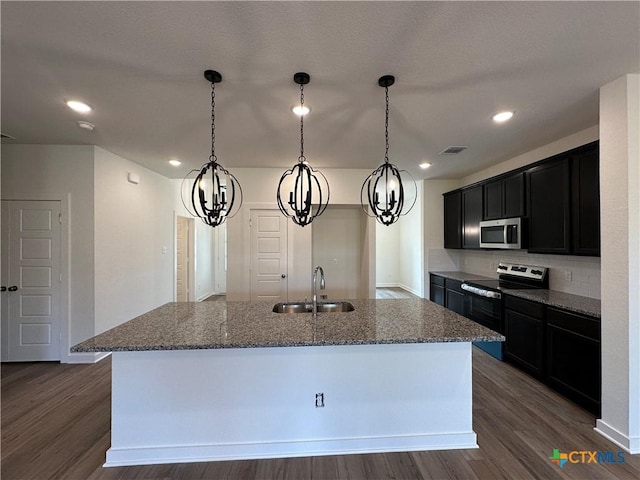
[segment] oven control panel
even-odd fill
[[[497,273],[501,275],[507,275],[516,277],[527,278],[529,279],[543,281],[546,276],[548,268],[542,267],[524,265],[501,263],[497,266]]]

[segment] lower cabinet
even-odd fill
[[[465,315],[464,308],[464,304],[465,294],[461,287],[462,282],[446,278],[445,281],[445,304],[447,308],[461,315]]]
[[[504,347],[504,355],[508,361],[517,365],[522,369],[539,379],[543,379],[544,373],[544,348],[545,344],[544,329],[544,305],[513,297],[507,296],[504,303],[505,307],[504,315],[505,327],[505,336],[507,340]]]
[[[430,274],[430,300],[443,307],[446,305],[445,300],[445,278],[437,275]]]
[[[549,306],[546,314],[547,324],[546,342],[547,350],[547,382],[556,390],[589,410],[599,414],[601,405],[601,361],[600,322],[596,319],[557,309]]]
[[[601,372],[600,319],[567,311],[505,294],[504,300],[505,338],[504,359],[542,381],[552,388],[596,415],[600,415],[601,403]]]

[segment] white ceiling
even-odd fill
[[[640,71],[640,2],[86,2],[1,2],[2,132],[16,138],[2,143],[94,144],[169,177],[178,178],[207,161],[210,151],[210,85],[202,76],[206,68],[220,71],[224,81],[216,87],[216,153],[221,163],[231,170],[235,167],[291,167],[299,156],[299,120],[289,109],[299,100],[299,89],[291,78],[296,71],[307,71],[312,81],[305,89],[305,100],[313,109],[305,121],[305,155],[314,168],[375,168],[384,157],[384,91],[376,82],[382,74],[395,74],[397,83],[390,88],[390,160],[421,178],[460,177],[598,123],[598,88],[622,75]],[[69,110],[62,101],[69,98],[84,100],[95,108],[86,117]],[[512,122],[495,125],[490,116],[506,108],[517,111]],[[470,146],[456,157],[437,154],[452,145]],[[84,119],[97,125],[93,133],[78,128],[75,121]],[[424,160],[434,163],[431,169],[422,172],[415,166]],[[171,157],[185,162],[178,169],[167,164]]]

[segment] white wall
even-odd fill
[[[429,298],[429,289],[425,287],[429,284],[429,271],[454,271],[459,270],[459,250],[444,249],[444,203],[442,194],[460,187],[460,180],[442,179],[428,179],[423,181],[422,191],[423,199],[423,204],[424,266],[424,285],[425,297]]]
[[[243,206],[240,213],[227,221],[228,249],[227,299],[232,301],[249,300],[250,296],[249,261],[250,256],[249,243],[248,212],[250,208],[277,208],[276,195],[278,183],[284,169],[268,168],[253,168],[251,169],[233,169],[233,173],[242,186],[244,198]],[[288,257],[291,265],[288,276],[290,298],[297,299],[309,294],[311,280],[312,260],[312,233],[313,225],[305,227],[296,226],[289,220],[288,227],[289,253]],[[330,205],[360,205],[360,186],[370,172],[366,170],[348,169],[322,169],[330,185]]]
[[[362,245],[366,242],[364,225],[368,218],[360,206],[340,207],[329,205],[325,212],[313,221],[312,238],[312,264],[322,266],[325,275],[326,283],[326,291],[321,293],[328,295],[328,299],[341,299],[362,298],[361,294],[366,293],[367,289],[362,284],[361,273],[365,250]],[[368,299],[368,294],[363,296]]]
[[[397,223],[400,225],[400,243],[398,248],[400,252],[400,284],[402,288],[421,297],[423,296],[423,217],[422,209],[423,205],[422,197],[423,189],[422,182],[417,182],[416,202],[411,211],[407,215],[400,217]]]
[[[513,252],[466,250],[459,250],[459,264],[460,270],[470,273],[497,278],[496,269],[500,261],[521,263],[549,267],[550,289],[593,298],[600,298],[601,292],[600,272],[601,268],[601,261],[599,257],[589,257],[531,254],[525,251]],[[468,185],[535,162],[582,145],[598,140],[599,126],[594,126],[561,139],[461,179],[461,186]]]
[[[597,424],[597,430],[634,453],[640,453],[640,195],[640,74],[625,76],[602,87],[600,91],[600,163],[602,254],[602,417]]]
[[[169,179],[100,148],[95,147],[95,332],[99,333],[114,327],[173,299],[174,283],[174,248],[173,185]],[[140,176],[140,183],[136,185],[127,181],[129,171]]]
[[[69,217],[62,226],[67,230],[68,242],[68,261],[65,282],[69,293],[68,314],[66,329],[68,333],[67,343],[71,346],[95,334],[94,311],[94,197],[93,193],[94,165],[94,146],[27,145],[2,145],[2,199],[44,199],[48,197],[54,200],[69,201]]]
[[[388,226],[375,222],[376,236],[376,287],[399,287],[401,283],[400,268],[400,257],[401,253],[400,242],[401,224],[398,222]]]
[[[195,284],[195,289],[191,294],[190,299],[197,301],[202,300],[217,292],[215,285],[215,254],[217,249],[216,242],[216,230],[219,231],[226,229],[226,225],[214,228],[203,223],[199,218],[195,218],[188,212],[182,203],[181,194],[182,188],[185,188],[188,196],[192,183],[186,182],[183,187],[181,179],[171,179],[174,196],[174,209],[176,215],[194,219],[193,225],[194,229],[192,241],[194,268],[194,278],[192,279]]]

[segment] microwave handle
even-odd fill
[[[505,225],[503,229],[503,243],[504,245],[508,245],[508,229],[509,229],[508,225]]]

